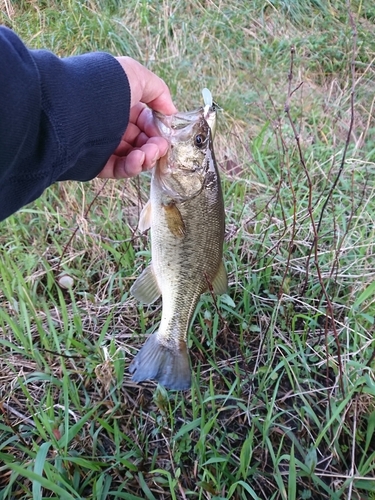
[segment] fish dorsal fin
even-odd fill
[[[179,238],[183,238],[186,233],[186,228],[181,214],[176,204],[172,202],[163,206],[165,214],[167,224],[168,228],[173,235]]]
[[[149,200],[143,208],[141,212],[138,226],[140,231],[143,232],[147,231],[151,226],[151,201]]]
[[[141,274],[136,280],[130,289],[130,293],[139,301],[146,304],[150,304],[154,302],[159,298],[161,294],[152,265],[152,262]]]
[[[212,285],[214,293],[218,295],[223,294],[227,292],[228,284],[227,274],[223,261],[221,261],[218,271],[212,283]]]

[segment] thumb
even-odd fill
[[[175,113],[177,110],[174,105],[170,93],[169,88],[163,80],[138,62],[130,57],[123,56],[116,58],[122,67],[126,74],[128,79],[131,93],[131,108],[139,102],[145,103],[151,108],[162,113],[167,115]]]

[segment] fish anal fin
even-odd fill
[[[212,284],[213,290],[215,294],[219,295],[223,294],[227,292],[228,284],[227,273],[223,261],[221,261],[218,271],[214,279],[213,278]]]
[[[154,380],[170,390],[185,390],[191,388],[191,373],[186,343],[181,341],[176,349],[168,347],[164,344],[160,343],[157,333],[151,335],[132,362],[129,367],[129,371],[132,375],[132,380],[136,382],[141,382],[147,380]]]
[[[130,293],[139,301],[146,304],[150,304],[154,302],[159,298],[161,294],[153,269],[152,264],[150,264],[141,274],[136,280],[130,289]]]
[[[141,212],[138,226],[140,231],[143,232],[147,231],[151,226],[151,201],[149,200],[143,208]]]
[[[180,212],[178,208],[174,202],[167,204],[163,204],[163,206],[165,213],[166,220],[168,228],[173,235],[179,238],[183,238],[186,233],[186,228]]]

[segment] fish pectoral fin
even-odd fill
[[[152,262],[141,274],[136,280],[130,289],[130,293],[139,301],[146,304],[150,304],[154,302],[159,298],[161,294],[152,265]]]
[[[181,239],[186,233],[186,229],[185,224],[182,218],[182,216],[176,204],[172,202],[168,204],[162,205],[164,209],[165,213],[166,220],[168,228],[173,235]]]
[[[218,271],[212,283],[212,285],[214,293],[218,295],[223,294],[227,292],[228,285],[228,281],[227,274],[223,261],[221,261]]]
[[[143,208],[141,212],[138,226],[140,231],[143,232],[147,231],[151,226],[151,201],[149,200]]]
[[[151,335],[132,362],[129,367],[129,372],[133,374],[132,380],[136,382],[141,382],[149,379],[154,380],[169,389],[176,390],[185,390],[190,388],[191,384],[191,373],[186,342],[180,341],[178,348],[172,348],[160,343],[157,333]]]

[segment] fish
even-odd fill
[[[158,161],[153,171],[150,190],[150,198],[140,214],[139,229],[142,233],[150,228],[151,240],[151,263],[136,280],[130,290],[131,294],[142,303],[151,304],[162,296],[162,315],[159,327],[147,340],[128,367],[134,382],[154,380],[170,390],[185,390],[191,387],[191,371],[187,343],[187,338],[192,318],[201,295],[208,291],[218,294],[226,293],[228,285],[227,274],[223,260],[223,247],[225,227],[225,216],[223,195],[219,173],[215,158],[213,144],[216,128],[218,107],[208,89],[203,89],[204,106],[196,110],[167,116],[154,111],[154,119],[161,135],[169,141],[168,153]]]

